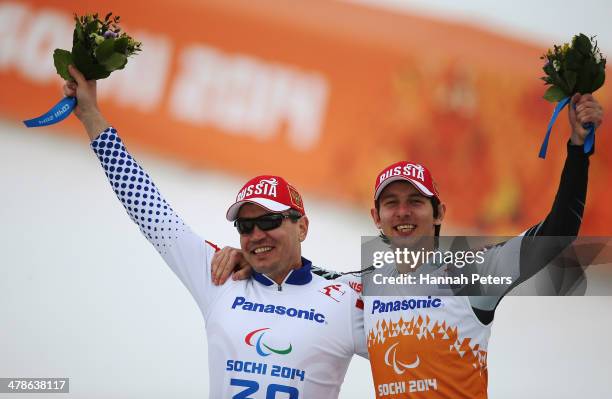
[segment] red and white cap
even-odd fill
[[[305,214],[302,198],[296,189],[285,181],[282,177],[269,175],[261,175],[253,178],[246,183],[239,192],[234,203],[228,210],[226,216],[227,220],[232,221],[236,220],[241,206],[247,203],[251,203],[256,204],[272,212],[282,212],[291,209],[298,211],[301,215]]]
[[[406,161],[400,161],[389,166],[382,170],[377,177],[375,184],[375,189],[374,200],[376,201],[383,190],[387,186],[391,183],[397,181],[407,181],[413,184],[415,188],[426,197],[435,197],[439,199],[439,194],[435,183],[428,169],[424,166],[417,163]]]

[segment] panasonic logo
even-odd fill
[[[384,313],[405,310],[424,308],[439,308],[442,304],[442,300],[439,298],[433,298],[429,296],[425,299],[415,299],[417,298],[383,302],[385,301],[375,300],[372,305],[371,314],[378,313]]]
[[[233,309],[239,309],[245,311],[249,311],[274,314],[290,317],[314,321],[318,323],[325,323],[325,315],[316,312],[315,309],[305,310],[271,304],[265,304],[246,301],[246,298],[239,296],[235,298],[235,299],[231,307]]]

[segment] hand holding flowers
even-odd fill
[[[129,57],[138,53],[141,49],[142,44],[123,32],[119,26],[120,16],[112,17],[112,13],[108,13],[103,20],[98,19],[98,14],[79,16],[75,15],[75,28],[73,34],[73,42],[72,51],[61,49],[56,49],[53,54],[54,64],[57,72],[64,80],[74,82],[73,76],[68,69],[72,64],[82,75],[85,81],[93,81],[106,78],[113,72],[124,68]],[[45,126],[57,123],[66,118],[76,106],[77,101],[75,96],[67,95],[47,112],[39,117],[24,121],[26,127],[34,127]]]
[[[594,130],[601,121],[601,108],[591,94],[602,86],[605,80],[605,67],[606,61],[598,47],[597,42],[582,33],[573,37],[572,44],[556,45],[540,58],[547,61],[543,67],[545,74],[541,79],[549,86],[544,95],[545,100],[557,103],[540,150],[539,157],[545,158],[549,138],[552,128],[560,111],[571,101],[573,109],[570,110],[570,120],[573,130],[571,141],[575,144],[584,143],[584,153],[591,153],[594,143]],[[576,125],[577,120],[585,120],[581,127]]]

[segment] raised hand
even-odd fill
[[[66,81],[63,86],[64,95],[77,98],[77,106],[75,109],[75,114],[84,125],[91,140],[95,139],[99,134],[109,126],[109,124],[100,112],[97,103],[97,89],[95,80],[87,81],[78,69],[70,64],[68,68],[70,74],[74,78],[75,82]]]
[[[570,141],[575,145],[583,145],[588,132],[589,131],[582,126],[588,123],[593,123],[596,129],[602,123],[603,117],[603,109],[597,100],[594,98],[592,94],[576,94],[572,97],[569,109],[569,120],[572,131]]]

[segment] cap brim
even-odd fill
[[[271,212],[282,212],[291,209],[291,207],[281,203],[265,198],[249,198],[251,199],[239,201],[230,206],[226,214],[226,219],[229,221],[234,221],[237,219],[239,211],[242,206],[247,203],[252,203],[260,206]]]
[[[436,196],[420,182],[416,180],[407,177],[401,176],[395,176],[390,178],[389,178],[382,183],[376,190],[374,199],[377,200],[382,191],[390,184],[396,181],[405,181],[410,183],[422,194],[427,197]]]

